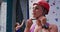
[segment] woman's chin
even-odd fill
[[[36,18],[38,17],[34,16],[32,17]]]

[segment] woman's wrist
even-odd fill
[[[30,29],[30,27],[25,27],[28,29]]]
[[[29,32],[30,30],[30,28],[26,27],[24,31],[25,32]]]

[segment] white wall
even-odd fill
[[[2,2],[1,5],[1,13],[0,11],[1,15],[0,13],[1,19],[0,17],[1,21],[0,19],[0,25],[1,29],[0,32],[6,32],[6,22],[7,10],[7,3],[6,2]]]

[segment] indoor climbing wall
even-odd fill
[[[49,13],[50,14],[46,15],[47,21],[48,22],[52,24],[53,24],[57,25],[58,29],[58,32],[60,32],[60,16],[59,18],[60,14],[60,0],[44,0],[47,1],[49,3],[50,7]],[[33,9],[32,9],[34,1],[35,3],[41,0],[29,0],[29,17],[32,18],[33,18],[32,15],[33,17],[32,12]],[[34,23],[35,23],[35,22],[34,21]]]

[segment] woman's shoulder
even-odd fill
[[[56,27],[58,26],[54,24],[50,24],[51,27]]]
[[[57,30],[58,29],[57,25],[53,24],[50,24],[49,28],[50,27],[52,29],[56,29]]]
[[[58,28],[57,25],[53,24],[49,24],[51,25],[48,27],[50,27],[50,31],[57,32],[58,32]]]

